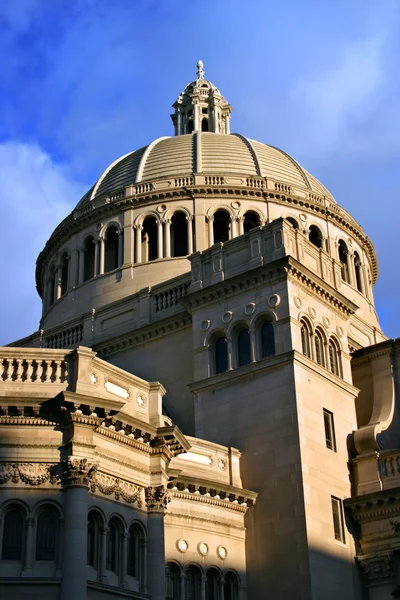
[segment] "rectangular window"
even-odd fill
[[[325,409],[323,409],[324,424],[325,432],[326,447],[332,451],[336,452],[336,442],[335,437],[334,424],[333,413]]]
[[[331,496],[332,512],[333,520],[334,534],[335,540],[345,543],[344,525],[343,512],[343,508],[342,501],[338,498]]]

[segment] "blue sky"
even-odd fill
[[[3,58],[0,85],[0,199],[3,213],[0,225],[0,265],[2,273],[0,343],[7,343],[37,330],[40,316],[40,300],[35,290],[34,275],[36,257],[52,231],[107,166],[118,157],[164,135],[174,135],[170,119],[171,105],[185,85],[194,78],[197,59],[204,61],[206,75],[233,105],[232,130],[285,149],[327,186],[336,198],[362,225],[375,244],[381,273],[374,294],[383,330],[391,337],[400,336],[397,316],[400,296],[399,257],[400,103],[400,2],[396,0],[334,0],[248,0],[202,0],[201,4],[166,0],[2,0],[0,5],[0,54]]]

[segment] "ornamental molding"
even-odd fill
[[[21,482],[31,486],[35,486],[40,485],[48,481],[52,484],[55,484],[59,482],[59,478],[57,472],[57,465],[45,463],[0,463],[0,484],[5,484],[10,481],[15,484]]]
[[[122,499],[129,504],[137,503],[136,504],[138,508],[142,507],[141,491],[140,487],[129,482],[124,481],[120,479],[100,472],[95,472],[90,481],[89,488],[92,493],[98,491],[107,496],[113,495],[116,501]]]
[[[90,483],[98,467],[96,463],[91,463],[85,458],[81,459],[77,458],[69,458],[63,465],[63,481],[66,486],[71,486],[75,485],[86,486]]]
[[[242,494],[227,490],[219,490],[208,486],[204,486],[192,483],[186,483],[179,481],[168,484],[168,487],[174,497],[199,502],[231,509],[240,512],[245,513],[249,507],[253,505],[258,495],[250,493],[245,490],[239,490],[244,493]]]
[[[396,489],[380,492],[359,497],[350,498],[344,501],[346,508],[350,510],[353,520],[359,523],[363,523],[398,516],[400,515],[400,496],[398,488],[396,493]]]
[[[167,508],[168,504],[171,500],[171,498],[166,487],[163,484],[158,486],[149,486],[144,488],[146,505],[149,512],[159,512],[164,513]]]

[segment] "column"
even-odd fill
[[[227,336],[227,354],[228,370],[232,370],[233,368],[233,345],[232,338],[229,336]]]
[[[208,239],[209,247],[213,246],[214,244],[214,237],[213,226],[214,218],[215,217],[211,216],[207,218],[208,222]]]
[[[124,242],[123,230],[119,230],[121,231],[118,231],[118,267],[119,269],[122,265],[124,261],[124,253],[123,240]]]
[[[147,528],[147,536],[148,542],[147,546],[148,568],[148,580],[147,585],[148,589],[148,593],[152,600],[165,600],[165,555],[164,532],[164,516],[169,499],[165,485],[160,485],[155,487],[150,486],[145,489],[145,499],[148,511]]]
[[[124,245],[123,254],[123,264],[133,264],[134,242],[133,214],[133,209],[129,209],[124,212],[123,247]]]
[[[32,566],[34,549],[33,544],[33,529],[34,523],[33,518],[28,517],[26,520],[26,543],[25,548],[24,567],[22,573],[23,577],[32,575]]]
[[[99,563],[99,583],[107,583],[106,568],[106,561],[107,541],[108,527],[103,527],[101,534],[100,560]]]
[[[250,332],[250,344],[251,358],[251,362],[256,362],[256,330],[254,329],[250,329],[249,334]]]
[[[192,216],[187,216],[186,219],[188,224],[187,228],[188,244],[188,253],[190,256],[193,252],[193,216],[191,215]]]
[[[204,575],[202,575],[201,580],[201,589],[200,600],[206,600],[206,576]]]
[[[193,107],[194,115],[194,131],[198,131],[199,129],[199,106],[196,102]]]
[[[135,263],[138,264],[142,263],[142,233],[143,226],[140,224],[135,226],[136,231],[135,238],[136,246],[136,250]]]
[[[158,257],[156,258],[163,258],[163,223],[161,219],[160,218],[157,222],[157,236],[158,236],[157,240],[158,252]]]
[[[73,249],[71,252],[71,257],[69,263],[69,280],[68,285],[69,289],[70,289],[77,285],[78,281],[78,269],[79,253],[77,249]]]
[[[244,233],[244,216],[239,216],[237,220],[239,225],[239,235],[243,235]]]
[[[237,226],[236,219],[233,215],[231,218],[231,224],[230,239],[237,237]]]
[[[82,248],[79,252],[79,261],[78,278],[78,282],[79,284],[83,283],[84,279],[84,251]]]
[[[230,134],[230,114],[227,114],[226,117],[226,134]]]
[[[62,569],[61,593],[60,600],[86,600],[86,586],[87,574],[86,570],[87,556],[87,528],[88,506],[88,484],[95,468],[85,460],[70,458],[65,467],[64,476],[64,488],[63,493],[65,494],[64,511],[65,534],[63,542]]]
[[[94,270],[94,276],[97,276],[99,272],[99,241],[95,241],[95,251]]]
[[[105,243],[104,241],[104,237],[100,237],[99,240],[99,251],[100,249],[99,256],[99,273],[100,275],[104,274],[104,247]]]
[[[219,133],[219,125],[218,118],[219,114],[218,107],[216,106],[214,106],[214,131],[215,133]]]
[[[165,222],[165,257],[169,258],[170,256],[171,258],[171,242],[170,235],[171,219],[166,219]]]

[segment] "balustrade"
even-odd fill
[[[13,382],[20,383],[63,383],[67,381],[68,373],[67,361],[65,359],[43,358],[29,358],[8,356],[2,358],[0,355],[0,383],[9,383]]]

